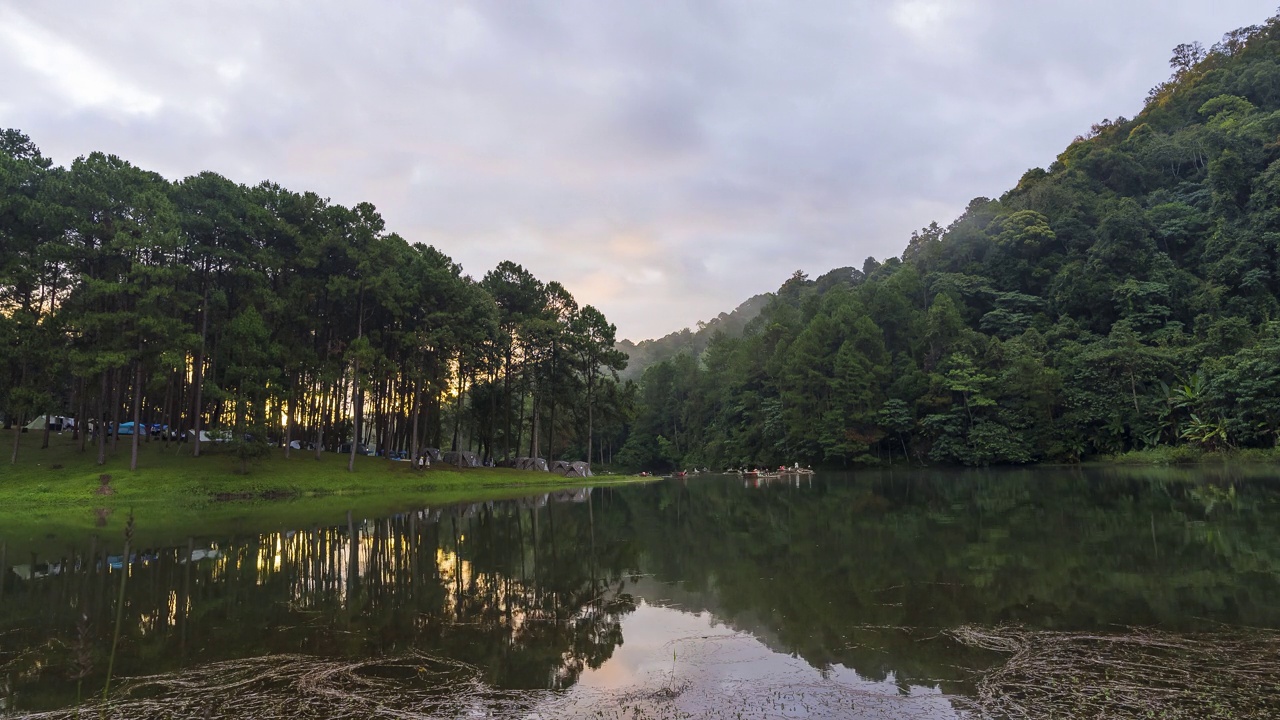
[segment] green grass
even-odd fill
[[[287,460],[280,449],[250,466],[249,474],[238,474],[239,461],[205,445],[199,458],[192,457],[190,444],[141,443],[137,472],[129,470],[129,438],[122,436],[118,450],[99,467],[92,445],[80,454],[68,435],[52,437],[49,449],[40,450],[40,434],[24,433],[17,465],[0,464],[0,540],[13,550],[66,549],[67,544],[97,532],[108,538],[118,538],[130,511],[136,516],[136,548],[183,541],[189,536],[250,534],[344,522],[348,510],[360,517],[466,501],[506,498],[584,484],[582,479],[565,479],[552,474],[508,469],[433,469],[416,472],[409,463],[357,456],[355,472],[347,472],[347,455],[297,451]],[[636,481],[635,477],[592,477],[589,484]],[[111,495],[97,494],[102,474],[111,475]],[[5,434],[5,449],[11,449],[12,435]]]
[[[1211,452],[1188,446],[1159,446],[1143,450],[1135,450],[1116,455],[1106,456],[1099,460],[1104,463],[1124,465],[1163,465],[1209,463],[1280,463],[1280,448],[1259,449],[1255,448]]]

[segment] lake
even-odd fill
[[[163,546],[132,549],[126,564],[120,518],[92,537],[43,538],[38,547],[0,536],[0,716],[73,717],[78,703],[97,714],[109,665],[113,676],[106,717],[895,718],[1058,717],[1275,717],[1280,704],[1280,470],[1220,467],[1208,469],[1049,469],[994,471],[881,471],[756,481],[720,475],[551,493],[516,500],[434,507],[229,537],[192,533]]]

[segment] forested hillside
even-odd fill
[[[348,208],[267,182],[249,188],[208,172],[175,183],[111,155],[95,153],[58,168],[20,131],[0,132],[0,410],[17,458],[27,421],[49,414],[76,417],[79,447],[91,452],[85,423],[110,428],[129,420],[150,430],[125,436],[137,462],[137,443],[190,437],[192,452],[200,455],[200,430],[216,430],[243,460],[296,441],[300,448],[416,454],[425,446],[474,450],[496,460],[523,454],[582,459],[592,450],[619,441],[626,398],[615,379],[626,358],[613,348],[615,329],[597,309],[579,305],[560,283],[540,281],[519,265],[505,261],[477,283],[438,249],[410,243],[387,229],[373,205]],[[100,464],[124,434],[100,432],[93,438]]]
[[[1280,435],[1280,17],[1232,32],[1207,51],[1195,42],[1174,49],[1172,78],[1152,90],[1139,117],[1103,121],[1068,147],[1047,169],[1033,169],[999,199],[978,198],[946,229],[933,224],[913,235],[901,256],[814,282],[797,272],[738,339],[719,337],[698,360],[686,354],[649,368],[643,377],[639,413],[624,455],[639,466],[674,466],[804,462],[834,466],[903,459],[974,465],[1066,461],[1136,449],[1169,447],[1172,454],[1229,448],[1273,448]]]
[[[620,373],[621,379],[638,379],[648,367],[684,352],[698,358],[718,332],[731,337],[740,337],[751,320],[755,318],[771,297],[768,293],[751,297],[729,313],[721,313],[710,321],[699,321],[696,332],[686,328],[656,339],[644,340],[637,343],[625,339],[618,342],[617,348],[628,356],[628,362],[624,372]]]

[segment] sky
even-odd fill
[[[898,255],[917,228],[952,222],[974,196],[998,197],[1032,167],[1044,167],[1094,122],[1138,114],[1148,90],[1168,77],[1171,48],[1194,40],[1209,46],[1229,30],[1262,22],[1277,11],[1276,0],[481,0],[346,3],[327,0],[229,0],[199,3],[168,0],[0,0],[0,127],[18,128],[61,166],[93,151],[108,152],[174,180],[208,170],[249,185],[268,180],[349,206],[366,201],[376,205],[391,231],[446,252],[477,280],[504,259],[520,263],[544,281],[556,280],[618,325],[618,338],[653,338],[716,316],[757,293],[773,291],[797,269],[815,277],[830,269]]]

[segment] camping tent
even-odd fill
[[[443,453],[442,460],[443,464],[473,468],[482,466],[479,458],[476,453],[469,451],[451,451]]]
[[[200,443],[221,442],[225,442],[230,440],[230,433],[225,431],[218,431],[216,430],[212,433],[202,430],[200,432]],[[195,439],[195,430],[187,430],[188,438]]]
[[[567,477],[586,477],[591,474],[585,462],[577,461],[567,461],[561,460],[555,461],[551,464],[551,472]]]
[[[31,422],[24,426],[24,429],[30,431],[43,431],[46,427],[46,419],[48,424],[48,429],[55,431],[60,432],[64,429],[69,429],[74,427],[74,420],[65,416],[55,415],[38,415]]]
[[[521,470],[542,471],[544,472],[548,470],[548,466],[546,460],[541,458],[520,457],[516,459],[516,468]]]

